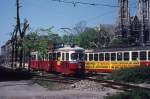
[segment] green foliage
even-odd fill
[[[144,66],[146,67],[142,66],[141,67],[127,68],[117,70],[112,72],[111,77],[113,80],[118,81],[130,82],[139,83],[145,82],[148,81],[146,82],[150,81],[150,67],[148,67]]]
[[[41,59],[46,56],[48,50],[48,46],[49,42],[51,44],[56,44],[61,42],[61,37],[59,35],[52,32],[52,26],[51,28],[45,29],[40,29],[40,31],[32,32],[27,35],[26,36],[24,40],[24,45],[27,57],[28,55],[29,57],[29,53],[35,51],[36,51],[40,52],[40,56],[39,56]],[[42,33],[44,32],[48,33],[46,35],[39,33],[42,32]]]
[[[26,51],[32,50],[30,51],[36,51],[37,48],[38,50],[38,42],[37,44],[38,40],[39,36],[38,36],[37,32],[31,32],[30,34],[26,35],[24,40],[24,44]]]
[[[77,37],[77,44],[82,47],[88,49],[96,48],[95,43],[96,35],[96,31],[95,30],[91,28],[87,28],[84,32],[79,34]]]
[[[110,96],[106,96],[105,99],[150,99],[150,92],[149,91],[139,90],[132,90],[132,91],[121,93],[114,95]]]
[[[128,44],[128,39],[124,38],[114,38],[111,43],[110,45],[114,47],[118,47],[119,45],[119,47],[123,46],[127,46]]]
[[[121,47],[132,46],[136,45],[135,40],[134,42],[134,38],[130,37],[126,38],[121,38],[120,37],[112,39],[111,44],[110,42],[110,46],[117,47]]]
[[[47,34],[48,39],[49,43],[57,44],[62,42],[61,37],[57,34],[53,32],[52,33],[52,29],[55,27],[49,27],[51,28],[43,29],[39,29],[42,31],[46,32]]]

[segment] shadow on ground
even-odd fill
[[[27,71],[23,70],[25,71],[18,70],[14,70],[5,68],[0,66],[0,82],[3,81],[13,81],[24,80],[28,80],[32,78],[32,74]]]

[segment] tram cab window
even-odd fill
[[[99,61],[104,61],[104,55],[105,54],[101,53],[99,55]]]
[[[98,61],[98,54],[94,54],[94,60],[97,61]]]
[[[92,61],[93,59],[93,54],[89,54],[89,61]]]
[[[142,51],[141,53],[140,51],[140,60],[146,60],[147,58],[147,56],[146,51]]]
[[[84,56],[83,53],[72,53],[71,56],[71,60],[82,60],[83,61],[84,60]]]
[[[87,60],[87,54],[85,54],[84,59],[86,62]]]
[[[129,60],[129,52],[124,52],[124,60],[127,61]]]
[[[68,62],[69,58],[69,53],[66,53],[66,59]]]
[[[111,53],[111,61],[115,61],[116,59],[116,53]]]
[[[138,58],[138,52],[132,52],[132,60],[137,60]]]
[[[110,59],[110,54],[109,53],[105,53],[105,61],[109,61]]]
[[[120,52],[118,53],[117,54],[117,59],[118,61],[122,61],[122,53]]]

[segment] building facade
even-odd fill
[[[132,38],[132,39],[135,44],[142,45],[150,45],[150,0],[137,0],[138,6],[137,13],[138,14],[134,16],[130,16],[130,13],[129,0],[118,0],[118,17],[117,22],[116,33],[117,37],[126,38]]]

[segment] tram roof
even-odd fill
[[[84,49],[78,46],[76,46],[72,47],[67,45],[62,48],[57,49],[57,51],[73,51],[77,50],[80,51],[84,51]]]
[[[117,48],[103,48],[92,50],[86,50],[85,52],[89,53],[94,52],[110,52],[123,51],[139,51],[146,50],[150,50],[150,46],[146,46],[142,47],[144,46],[141,46],[137,47],[133,47],[119,48],[115,47]]]

